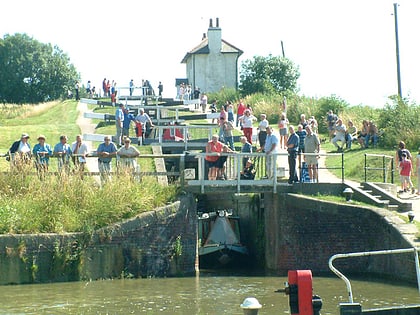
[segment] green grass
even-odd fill
[[[26,166],[20,171],[9,171],[9,164],[5,159],[0,158],[0,168],[4,173],[0,173],[0,233],[57,233],[81,231],[88,231],[132,217],[138,214],[166,204],[176,199],[178,187],[174,185],[169,187],[160,186],[154,177],[144,176],[140,184],[126,174],[114,175],[112,181],[101,187],[92,177],[85,176],[83,181],[79,176],[66,176],[60,177],[48,174],[44,180],[39,179],[32,164]],[[30,141],[32,147],[36,142],[37,135],[44,134],[47,138],[47,142],[53,146],[58,143],[60,134],[67,134],[70,143],[80,131],[76,121],[78,115],[76,101],[64,101],[37,106],[31,105],[6,105],[1,109],[3,114],[0,120],[0,130],[2,134],[0,141],[1,152],[5,153],[14,141],[20,137],[21,133],[26,132],[31,136]],[[138,159],[142,171],[154,171],[154,164],[152,159]],[[151,147],[139,147],[140,152],[144,154],[151,154]],[[56,170],[56,164],[52,158],[50,164],[50,170]],[[116,132],[113,124],[111,135]]]
[[[390,149],[378,148],[361,149],[358,144],[353,144],[351,150],[345,150],[344,155],[344,175],[346,179],[362,182],[367,181],[374,182],[384,182],[383,168],[385,164],[386,172],[386,182],[391,184],[391,159],[374,156],[368,156],[371,155],[379,155],[394,158],[394,183],[399,184],[399,176],[398,167],[395,163],[395,151]],[[326,158],[326,165],[336,176],[341,177],[341,155],[331,156]],[[322,148],[328,153],[336,152],[335,147],[330,143],[322,144]],[[365,165],[366,167],[366,180],[365,179]],[[416,163],[415,156],[413,163]]]

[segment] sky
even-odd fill
[[[306,96],[318,98],[335,94],[352,105],[362,104],[382,108],[390,95],[398,94],[394,8],[394,0],[262,0],[257,1],[241,0],[184,0],[180,2],[169,0],[152,1],[138,0],[99,1],[71,0],[16,0],[3,2],[0,23],[0,37],[8,34],[25,33],[41,42],[56,45],[66,53],[81,75],[83,85],[89,80],[99,89],[103,78],[117,81],[118,86],[127,86],[131,78],[139,86],[142,79],[148,79],[156,91],[159,80],[164,84],[164,97],[176,97],[175,78],[186,78],[186,65],[180,63],[186,53],[198,45],[209,26],[209,20],[219,18],[219,25],[222,30],[222,38],[244,52],[238,64],[255,56],[282,55],[282,41],[285,55],[299,67],[301,76],[298,81],[299,93]],[[398,0],[398,26],[402,95],[415,102],[420,103],[420,85],[417,80],[420,70],[418,35],[418,15],[420,11],[420,0]]]

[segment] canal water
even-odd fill
[[[0,314],[181,314],[185,315],[206,314],[216,315],[221,314],[239,315],[244,313],[239,306],[246,297],[256,297],[263,306],[258,313],[262,315],[289,314],[288,297],[283,293],[274,292],[283,287],[287,277],[224,275],[216,275],[209,273],[194,277],[181,278],[104,280],[100,281],[26,285],[18,285],[2,286],[0,292]],[[394,282],[385,282],[377,279],[369,281],[352,280],[354,301],[362,304],[363,309],[415,304],[420,303],[419,293],[416,287]],[[337,278],[313,277],[314,294],[321,296],[323,303],[321,314],[339,314],[338,303],[349,301],[344,282]]]

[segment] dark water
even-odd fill
[[[288,297],[281,293],[274,293],[276,289],[283,288],[286,277],[215,276],[211,275],[201,275],[200,277],[155,279],[106,280],[102,281],[9,286],[2,286],[0,292],[0,314],[186,314],[244,314],[239,306],[246,297],[255,296],[263,306],[258,314],[290,314],[288,303]],[[375,281],[352,281],[354,301],[362,304],[363,309],[420,303],[420,299],[417,288],[397,283],[387,283]],[[343,302],[348,302],[347,294],[344,282],[335,278],[314,277],[313,281],[314,293],[320,295],[323,300],[323,307],[320,314],[339,314],[338,303]]]

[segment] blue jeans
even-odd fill
[[[378,136],[376,134],[372,135],[370,135],[368,134],[365,138],[365,147],[368,148],[370,139],[372,139],[373,145],[375,148],[377,144]]]

